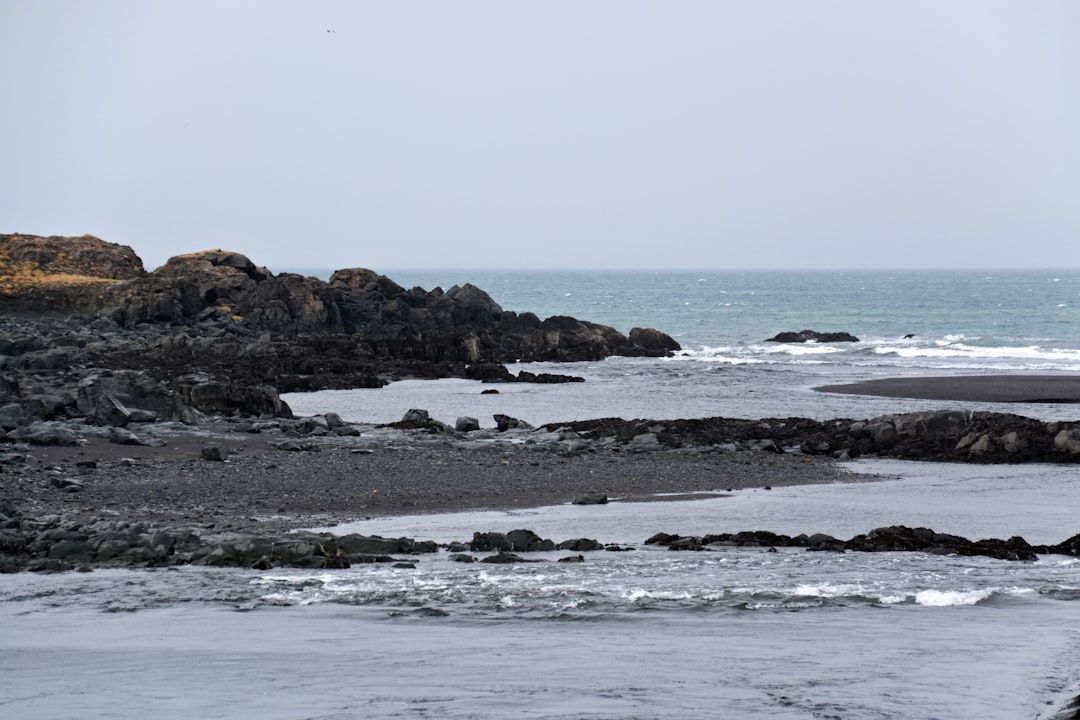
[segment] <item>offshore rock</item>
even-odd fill
[[[1053,546],[1032,546],[1022,538],[970,540],[959,536],[937,532],[926,528],[910,528],[903,526],[892,526],[872,530],[845,541],[823,534],[789,536],[767,531],[747,531],[686,537],[659,533],[646,540],[646,544],[666,546],[671,550],[706,550],[713,546],[760,547],[789,547],[804,548],[811,551],[906,552],[921,552],[943,555],[984,556],[1002,560],[1031,561],[1038,559],[1037,553],[1077,555],[1080,546],[1075,537]]]
[[[766,340],[766,342],[775,342],[787,344],[813,342],[823,343],[846,342],[859,342],[858,338],[846,332],[819,332],[812,330],[803,330],[798,332],[782,332],[773,337]]]

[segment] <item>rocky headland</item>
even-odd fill
[[[651,499],[659,493],[721,493],[782,485],[846,480],[835,460],[865,455],[963,462],[1080,462],[1080,422],[1043,422],[1011,414],[953,410],[862,419],[606,419],[557,423],[538,428],[516,418],[497,416],[495,429],[482,429],[474,417],[434,419],[418,408],[386,427],[348,423],[333,414],[295,419],[278,392],[380,386],[401,377],[461,377],[500,382],[573,382],[580,377],[509,372],[505,364],[520,360],[581,361],[617,355],[665,356],[680,346],[659,330],[636,328],[627,333],[581,320],[505,311],[477,286],[408,290],[368,269],[339,270],[327,281],[285,273],[275,275],[239,253],[217,250],[177,256],[150,273],[132,249],[86,236],[72,239],[0,234],[0,540],[0,568],[50,570],[107,565],[213,564],[241,566],[293,565],[327,568],[434,549],[415,540],[344,539],[289,531],[371,515]],[[917,549],[928,535],[904,530],[850,541],[767,538],[768,544],[847,550],[875,548]],[[1075,542],[1039,549],[1011,539],[977,546],[1013,560],[1038,552],[1079,552]],[[972,545],[929,530],[934,552],[972,553]],[[753,540],[746,534],[714,540],[673,541],[680,550]],[[801,332],[802,341],[849,341],[845,334]]]

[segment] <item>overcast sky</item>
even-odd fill
[[[1080,2],[970,0],[518,1],[255,2],[186,0],[182,2],[2,0],[0,15],[0,232],[91,235],[134,247],[150,269],[175,254],[219,247],[243,252],[267,267],[476,268],[681,268],[1036,267],[1080,266]]]

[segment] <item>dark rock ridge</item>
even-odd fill
[[[632,448],[688,448],[705,446],[734,450],[755,450],[780,453],[793,452],[846,459],[866,455],[917,460],[994,463],[1042,462],[1080,463],[1080,422],[1048,422],[1006,413],[945,410],[882,416],[867,420],[838,419],[823,421],[801,418],[751,420],[724,418],[687,419],[664,421],[609,418],[547,425],[546,430],[572,431],[587,442],[608,438]]]
[[[431,541],[350,534],[339,536],[326,533],[287,533],[260,535],[240,533],[208,524],[162,527],[120,519],[103,519],[92,522],[70,521],[56,515],[33,517],[21,516],[10,508],[0,507],[0,572],[37,571],[61,571],[84,567],[156,567],[188,564],[221,567],[247,567],[264,570],[276,567],[296,567],[316,569],[337,569],[370,562],[398,562],[394,555],[415,555],[438,552],[438,546]]]
[[[471,541],[439,546],[433,541],[348,534],[339,536],[327,533],[285,533],[261,535],[237,532],[207,524],[161,527],[116,518],[77,523],[57,515],[34,517],[21,515],[10,507],[0,505],[0,573],[24,571],[63,571],[83,567],[154,567],[186,564],[266,570],[276,567],[339,569],[366,563],[390,563],[397,567],[416,567],[414,558],[446,550],[456,562],[512,563],[536,562],[517,553],[568,551],[579,555],[559,559],[564,562],[583,562],[581,553],[597,551],[627,551],[633,548],[578,537],[557,543],[528,529],[475,533]],[[875,529],[845,541],[823,534],[789,536],[766,531],[747,531],[698,536],[658,533],[644,542],[681,551],[700,551],[735,546],[804,548],[810,551],[921,552],[944,555],[985,556],[1001,560],[1030,561],[1042,554],[1080,555],[1080,534],[1055,545],[1032,546],[1022,538],[972,540],[927,529],[896,526]],[[480,559],[465,552],[496,553]],[[401,562],[399,555],[410,556],[411,562]]]
[[[378,387],[397,377],[466,377],[499,382],[574,382],[582,379],[554,374],[510,373],[503,364],[519,361],[593,361],[613,355],[667,356],[680,346],[659,330],[633,328],[629,337],[610,327],[559,315],[542,320],[532,313],[505,311],[484,291],[470,284],[444,289],[403,288],[388,278],[362,268],[337,270],[328,282],[294,274],[274,274],[237,252],[214,250],[177,256],[149,274],[130,247],[111,244],[90,236],[74,238],[0,234],[0,372],[0,404],[18,403],[26,415],[44,420],[76,416],[70,401],[83,381],[104,382],[110,372],[144,372],[134,395],[126,389],[107,391],[127,409],[150,409],[162,417],[188,421],[191,416],[181,405],[205,413],[290,415],[276,393],[331,388]]]
[[[766,342],[791,343],[798,343],[813,342],[824,343],[847,342],[859,342],[859,338],[847,332],[819,332],[812,330],[804,330],[797,332],[786,331],[766,340]]]
[[[726,546],[781,547],[799,547],[812,551],[905,552],[923,552],[943,555],[984,556],[1002,560],[1026,561],[1037,560],[1037,554],[1055,554],[1077,556],[1080,551],[1080,534],[1055,545],[1032,546],[1020,536],[1006,539],[983,539],[975,541],[925,528],[911,528],[903,526],[891,526],[875,529],[847,540],[841,540],[825,534],[788,536],[767,531],[747,531],[696,536],[682,536],[658,532],[644,543],[665,546],[671,550],[698,551]]]

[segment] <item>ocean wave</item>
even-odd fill
[[[1036,346],[975,346],[962,343],[955,343],[950,345],[934,346],[876,346],[872,351],[879,355],[894,355],[905,358],[930,358],[934,359],[949,358],[982,359],[1039,360],[1059,362],[1080,362],[1080,350],[1074,350]]]
[[[694,361],[733,364],[760,364],[782,362],[820,356],[827,356],[850,352],[850,348],[816,343],[799,344],[704,346],[696,348],[684,348],[676,357]]]
[[[984,589],[960,591],[961,590],[925,590],[915,593],[915,602],[920,605],[934,607],[941,607],[975,605],[991,597],[995,591],[989,588]]]

